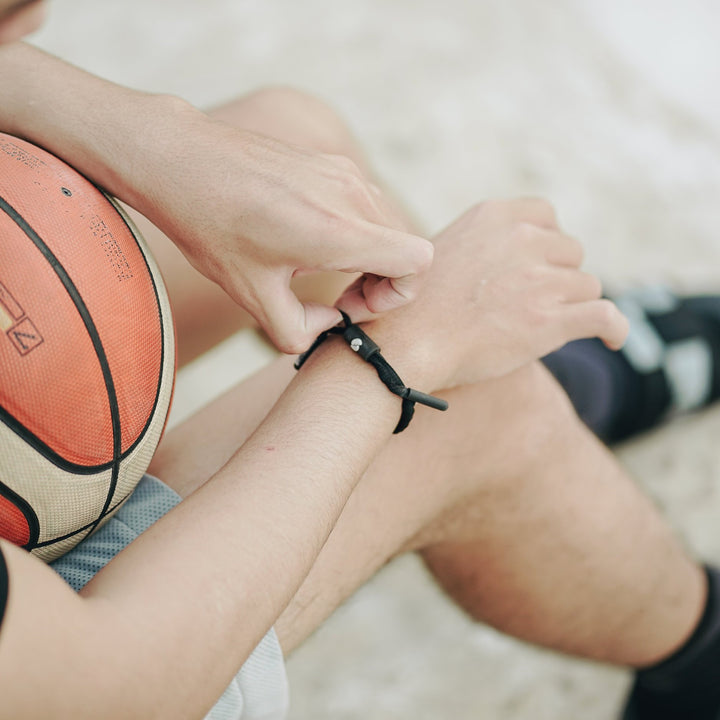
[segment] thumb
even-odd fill
[[[360,277],[348,287],[335,304],[349,314],[353,321],[358,322],[371,320],[375,315],[399,308],[415,298],[424,278],[419,275],[409,275],[397,278],[380,277],[376,275],[367,274]]]
[[[420,288],[423,278],[416,274],[412,274],[396,278],[388,277],[380,278],[376,276],[368,276],[363,288],[363,293],[369,310],[373,313],[383,313],[401,307],[415,298]]]
[[[297,354],[305,351],[320,333],[339,323],[342,318],[339,311],[335,308],[317,303],[302,303],[286,284],[275,291],[259,294],[260,309],[255,317],[274,344],[280,351],[289,354]]]

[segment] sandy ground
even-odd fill
[[[553,200],[566,227],[588,245],[588,267],[605,277],[611,289],[658,279],[685,290],[720,288],[717,269],[720,183],[720,47],[716,39],[720,7],[711,0],[605,0],[556,0],[550,4],[524,0],[335,0],[125,0],[121,4],[90,0],[53,0],[51,20],[35,40],[38,44],[105,77],[137,87],[176,93],[205,106],[265,84],[287,84],[313,91],[341,110],[364,142],[375,166],[431,232],[437,230],[472,203],[487,196],[537,194]],[[357,720],[501,718],[507,720],[598,720],[614,717],[627,683],[626,673],[533,650],[468,621],[441,596],[413,557],[392,564],[347,604],[289,663],[293,697],[292,720]],[[663,508],[691,547],[705,558],[720,562],[719,410],[681,420],[619,451],[622,461]],[[270,354],[252,335],[236,338],[180,376],[176,417],[267,360]]]

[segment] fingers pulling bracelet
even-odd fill
[[[298,371],[312,353],[332,334],[341,336],[354,352],[375,368],[380,379],[388,388],[391,392],[402,398],[402,410],[400,419],[393,434],[401,433],[409,424],[414,414],[415,404],[419,403],[438,410],[445,411],[448,407],[448,403],[444,400],[408,387],[403,382],[397,373],[382,355],[378,346],[360,327],[352,322],[347,314],[341,311],[345,326],[339,325],[321,333],[308,350],[299,356],[294,366]]]

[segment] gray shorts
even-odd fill
[[[65,579],[77,592],[109,561],[140,534],[181,501],[180,497],[161,481],[146,475],[121,509],[101,528],[68,553],[51,564],[52,568]],[[280,720],[286,717],[288,706],[288,684],[282,652],[275,631],[271,629],[252,653],[223,695],[207,716],[205,720]]]

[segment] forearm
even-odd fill
[[[353,163],[344,158],[287,143],[212,118],[178,98],[136,92],[99,79],[31,47],[18,43],[0,48],[0,128],[26,138],[55,153],[106,190],[135,208],[168,236],[199,271],[220,286],[259,322],[279,349],[292,355],[305,349],[317,334],[339,321],[337,309],[319,304],[302,304],[290,288],[290,279],[299,272],[326,271],[363,272],[386,280],[362,282],[362,293],[355,293],[352,317],[369,320],[375,313],[403,305],[417,294],[422,276],[432,262],[433,246],[426,240],[407,233],[404,221]]]
[[[249,441],[211,481],[156,524],[108,565],[87,587],[76,613],[81,630],[73,642],[74,659],[67,658],[68,675],[58,668],[45,674],[58,693],[56,702],[68,703],[66,714],[96,711],[87,695],[87,685],[98,688],[98,701],[117,710],[117,716],[154,716],[161,717],[198,716],[219,694],[301,584],[366,466],[389,437],[400,413],[400,403],[379,381],[374,371],[337,342],[308,363]],[[15,684],[22,685],[18,668],[37,667],[37,645],[25,641],[27,659],[12,652]],[[102,665],[82,666],[92,658],[85,645],[95,645],[98,635],[113,649]],[[7,630],[16,627],[17,609],[11,608]],[[130,696],[122,691],[128,685],[138,689]],[[22,717],[34,717],[25,706]]]
[[[184,113],[201,115],[189,105],[171,96],[155,95],[125,88],[92,75],[24,43],[0,46],[0,84],[2,95],[0,106],[0,130],[25,138],[57,155],[112,194],[127,202],[141,212],[150,214],[158,182],[154,160],[167,144],[169,131],[165,119]]]
[[[247,632],[248,611],[256,618],[256,636],[247,638],[248,647],[235,649],[246,655],[273,622],[307,573],[359,478],[391,434],[400,412],[400,402],[380,382],[373,370],[336,342],[303,369],[253,435],[217,474],[169,515],[154,526],[112,564],[112,572],[104,571],[88,586],[86,595],[112,597],[114,602],[142,603],[150,583],[157,585],[156,592],[165,593],[163,613],[177,602],[177,595],[168,590],[172,578],[162,579],[157,568],[179,563],[178,574],[189,565],[195,567],[191,581],[205,588],[198,598],[212,606],[228,603],[228,597],[238,604],[222,620],[225,631],[234,626],[236,638]],[[198,633],[199,644],[205,643],[206,633]],[[176,610],[183,613],[187,595]],[[147,569],[142,557],[153,558]],[[144,552],[152,545],[152,554]]]

